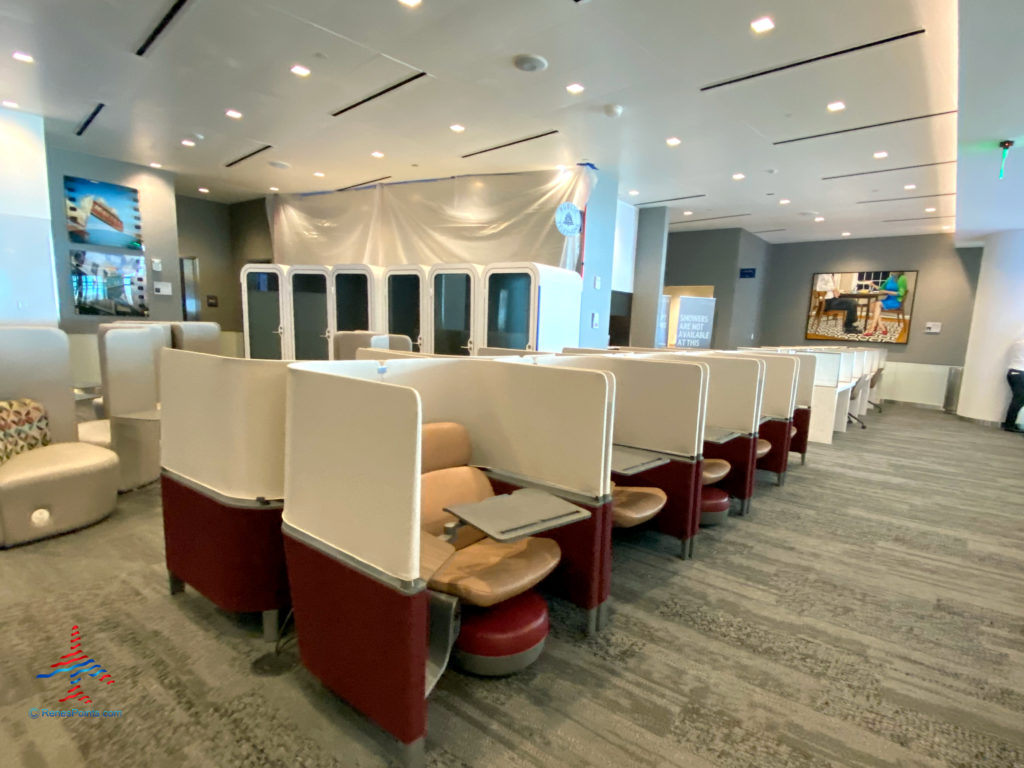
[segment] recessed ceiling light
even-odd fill
[[[233,119],[238,120],[242,119],[243,115],[240,111],[233,109],[227,109],[225,113],[227,117]]]
[[[11,100],[2,100],[2,106],[7,108],[14,109],[18,109],[20,105],[16,102]]]
[[[745,174],[741,173],[735,173],[731,176],[733,180],[737,181],[745,179]]]
[[[837,112],[845,110],[846,106],[844,102],[840,101],[836,101],[828,104],[827,107],[828,111],[833,112]]]
[[[278,192],[279,190],[279,188],[275,186],[273,186],[268,189],[273,192]]]
[[[464,125],[458,124],[453,124],[450,126],[450,130],[456,133],[463,133],[466,129]]]
[[[843,237],[850,237],[852,233],[848,232],[842,232],[841,235]]]
[[[12,58],[17,61],[24,63],[34,63],[34,57],[27,53],[19,51],[12,52]]]
[[[578,95],[584,92],[585,88],[582,84],[578,83],[573,83],[566,86],[566,90],[573,95]]]
[[[788,205],[792,202],[788,199],[779,199],[779,205]]]
[[[421,3],[422,0],[398,0],[401,4],[406,6],[412,8],[418,7]]]
[[[770,17],[762,17],[751,22],[750,27],[755,33],[760,34],[770,31],[775,27],[774,21]]]
[[[637,196],[640,194],[638,190],[631,190],[627,193],[631,196]]]
[[[186,147],[196,147],[196,142],[191,139],[183,139],[181,142],[182,145]]]
[[[210,190],[208,188],[204,187],[200,187],[199,186],[198,191],[203,194],[208,194]]]
[[[873,154],[874,159],[883,159],[888,157],[888,151],[878,151]]]
[[[371,153],[371,156],[377,159],[380,159],[384,157],[384,153],[383,153],[379,151],[375,151]]]
[[[925,210],[926,213],[932,213],[936,212],[937,209],[934,207],[927,207]]]
[[[685,216],[689,216],[693,215],[693,211],[684,211],[683,214]]]
[[[326,175],[322,172],[318,171],[313,173],[314,177],[322,178]]]
[[[291,72],[297,76],[302,77],[307,77],[311,74],[311,70],[307,67],[303,65],[299,64],[294,64],[290,69]]]
[[[904,190],[911,191],[917,189],[916,184],[908,184],[903,186]]]
[[[820,223],[825,221],[825,217],[821,216],[816,216],[814,219],[815,222]]]
[[[677,137],[670,137],[666,139],[666,144],[671,147],[675,147],[681,145],[681,140]]]
[[[163,167],[162,164],[156,162],[152,162],[148,164],[150,167],[155,169],[159,169]]]

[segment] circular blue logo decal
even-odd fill
[[[556,208],[555,220],[556,226],[559,232],[567,237],[574,236],[580,234],[582,227],[582,213],[579,207],[571,202],[564,202]]]

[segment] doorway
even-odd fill
[[[183,317],[184,321],[198,321],[200,317],[200,310],[198,294],[199,280],[199,271],[198,258],[180,258],[181,289]]]

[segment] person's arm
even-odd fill
[[[897,283],[898,285],[898,300],[902,303],[903,300],[908,290],[908,283],[907,279],[905,275],[901,275],[898,279]]]

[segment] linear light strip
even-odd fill
[[[721,216],[696,219],[689,219],[684,221],[670,222],[670,225],[683,224],[689,224],[701,222],[742,217],[753,215],[750,213],[745,213],[739,214]]]
[[[225,167],[230,168],[244,161],[272,148],[272,145],[268,144],[236,159],[226,164]]]
[[[332,117],[336,117],[383,96],[415,81],[427,76],[428,72],[422,71],[403,80],[377,92],[348,106],[342,108],[332,113]]]
[[[896,202],[906,200],[924,199],[947,196],[956,196],[957,193],[939,193],[928,195],[922,195],[885,199],[858,201],[857,204],[864,204],[886,202]]]
[[[859,176],[876,174],[930,167],[947,164],[956,164],[956,160],[942,161],[899,167],[837,175],[822,177],[822,180],[832,180],[856,177]]]
[[[464,159],[485,153],[490,152],[509,147],[550,136],[560,132],[556,129],[539,134],[506,143],[477,151],[461,156]]]
[[[775,146],[848,133],[920,120],[936,117],[957,114],[958,110],[954,109],[941,112],[933,113],[888,121],[818,134],[800,137],[773,142]]]
[[[706,194],[696,194],[694,195],[684,196],[660,200],[650,201],[635,204],[639,206],[646,205],[650,205],[669,202],[693,199],[708,197]]]
[[[336,192],[342,192],[363,187],[386,180],[392,178],[389,174],[388,176],[380,177],[375,179],[362,182],[334,190]]]
[[[135,55],[142,57],[146,54],[158,38],[166,29],[176,16],[182,11],[184,7],[190,0],[176,0],[168,11],[161,19],[153,29],[139,48],[135,51]]]
[[[76,130],[75,133],[76,136],[82,136],[105,106],[105,103],[98,103],[97,105],[90,113]]]

